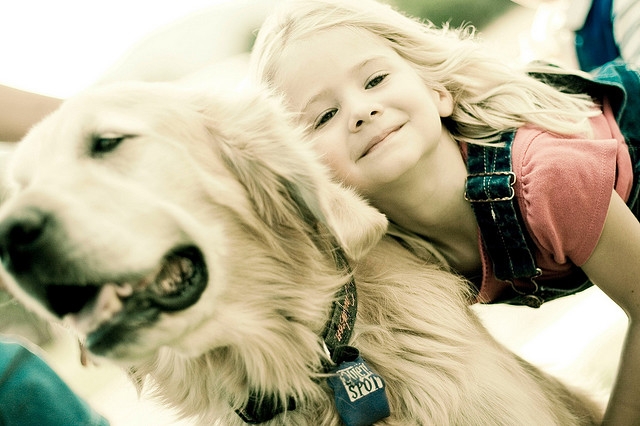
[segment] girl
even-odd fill
[[[640,328],[640,290],[636,284],[640,274],[640,224],[627,204],[635,209],[637,195],[632,174],[637,155],[630,149],[615,120],[621,122],[631,145],[640,132],[632,114],[637,114],[635,95],[625,99],[624,86],[640,91],[638,75],[622,65],[610,65],[600,78],[616,83],[610,87],[549,67],[539,67],[533,75],[514,69],[476,42],[470,29],[438,29],[410,18],[372,0],[301,0],[284,6],[264,23],[255,45],[252,60],[253,73],[264,83],[282,94],[289,108],[294,111],[337,178],[358,190],[398,226],[421,237],[425,247],[433,246],[449,267],[468,278],[477,288],[477,301],[517,303],[538,306],[544,301],[579,291],[595,283],[624,309],[631,321],[617,379],[605,417],[605,424],[640,425],[640,399],[635,395],[640,382]],[[409,238],[416,250],[421,246]]]

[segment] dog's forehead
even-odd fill
[[[122,85],[110,86],[87,91],[64,103],[58,112],[60,116],[58,120],[66,124],[58,129],[64,132],[78,132],[94,134],[104,132],[114,132],[121,128],[130,132],[141,132],[154,124],[154,120],[161,120],[163,116],[178,108],[185,109],[186,98],[182,92],[169,90],[154,86],[153,85]],[[76,128],[68,128],[72,126]]]
[[[35,126],[18,145],[11,162],[14,167],[10,172],[25,177],[34,171],[35,167],[42,167],[44,163],[67,160],[72,162],[79,157],[89,154],[89,147],[92,138],[104,136],[144,134],[161,122],[166,121],[165,117],[172,115],[171,111],[179,108],[184,111],[185,97],[179,91],[146,84],[131,84],[129,85],[113,85],[88,90],[73,97],[63,103],[59,109],[55,111]]]
[[[52,139],[59,143],[72,143],[74,138],[101,134],[107,132],[115,133],[119,131],[125,131],[130,133],[139,132],[154,125],[152,120],[160,115],[163,109],[167,109],[178,101],[177,96],[171,96],[170,92],[160,93],[153,93],[150,89],[126,90],[121,87],[115,87],[110,90],[106,89],[98,89],[85,92],[64,102],[60,108],[37,125],[25,138],[24,143],[41,145],[41,149],[49,151],[59,151],[60,145],[50,145],[47,140]]]

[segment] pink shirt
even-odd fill
[[[590,140],[575,136],[559,136],[532,126],[525,126],[517,130],[512,147],[512,164],[516,179],[514,190],[526,227],[536,248],[536,264],[544,272],[537,282],[565,277],[587,261],[595,248],[603,229],[613,189],[626,201],[630,195],[633,179],[631,160],[625,141],[616,123],[609,104],[605,101],[602,114],[591,119],[594,135]],[[477,301],[488,302],[495,300],[506,289],[511,288],[511,284],[495,277],[490,259],[480,243],[483,263],[483,278]]]

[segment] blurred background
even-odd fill
[[[139,0],[112,0],[108,2],[96,0],[23,0],[0,2],[0,83],[18,88],[64,98],[93,83],[114,67],[135,44],[147,42],[145,57],[154,53],[161,62],[148,65],[137,59],[127,66],[148,66],[147,73],[168,66],[177,73],[196,68],[204,63],[236,52],[224,44],[231,44],[235,50],[241,47],[248,50],[251,42],[247,34],[241,36],[238,30],[247,31],[247,25],[257,26],[266,12],[277,0],[191,0],[169,1]],[[454,27],[466,22],[483,28],[514,5],[510,0],[389,0],[401,9],[411,14],[429,19],[438,24],[449,21]],[[169,65],[164,59],[169,56],[179,62]],[[168,75],[168,71],[158,70],[159,75]],[[156,43],[148,39],[153,33]]]
[[[390,2],[399,8],[414,16],[418,16],[429,20],[437,25],[445,22],[449,22],[451,26],[456,27],[466,24],[471,24],[480,29],[482,29],[489,25],[495,18],[505,13],[509,8],[514,7],[514,3],[509,0],[436,0],[432,1],[428,0],[390,0]]]
[[[95,0],[23,0],[0,2],[0,84],[64,99],[91,85],[108,81],[128,79],[153,80],[175,80],[195,73],[198,78],[210,78],[221,84],[233,84],[238,81],[255,33],[265,15],[278,0],[189,0],[171,1],[139,0],[113,0],[106,2]],[[586,387],[605,401],[612,382],[627,320],[619,308],[598,290],[594,288],[577,295],[549,303],[538,309],[498,305],[473,307],[497,338],[526,359],[571,382]],[[139,397],[123,371],[104,363],[98,366],[81,367],[77,343],[66,330],[47,325],[24,310],[0,290],[0,333],[22,336],[34,345],[34,349],[45,358],[64,379],[97,410],[110,419],[113,425],[191,425],[189,420],[178,420],[172,411],[160,406],[150,398],[148,389]],[[393,4],[410,14],[428,19],[438,25],[448,21],[452,26],[475,25],[487,43],[517,61],[530,60],[533,55],[530,49],[532,39],[545,39],[535,32],[535,11],[506,0],[393,0]]]

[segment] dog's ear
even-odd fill
[[[376,244],[386,231],[387,221],[385,216],[352,191],[332,181],[325,166],[318,159],[302,129],[293,123],[292,117],[284,111],[281,100],[265,91],[253,89],[226,101],[223,110],[220,105],[206,113],[209,129],[215,139],[221,141],[220,148],[223,159],[246,189],[253,202],[254,208],[265,222],[277,229],[278,224],[289,224],[294,220],[316,221],[328,228],[347,255],[353,259],[358,259]]]
[[[312,209],[317,209],[315,216],[323,218],[323,222],[327,225],[350,258],[358,259],[366,254],[382,237],[386,231],[388,223],[387,218],[376,209],[367,204],[362,198],[350,190],[329,180],[325,180],[325,184],[318,188],[317,198],[312,197],[306,204]]]

